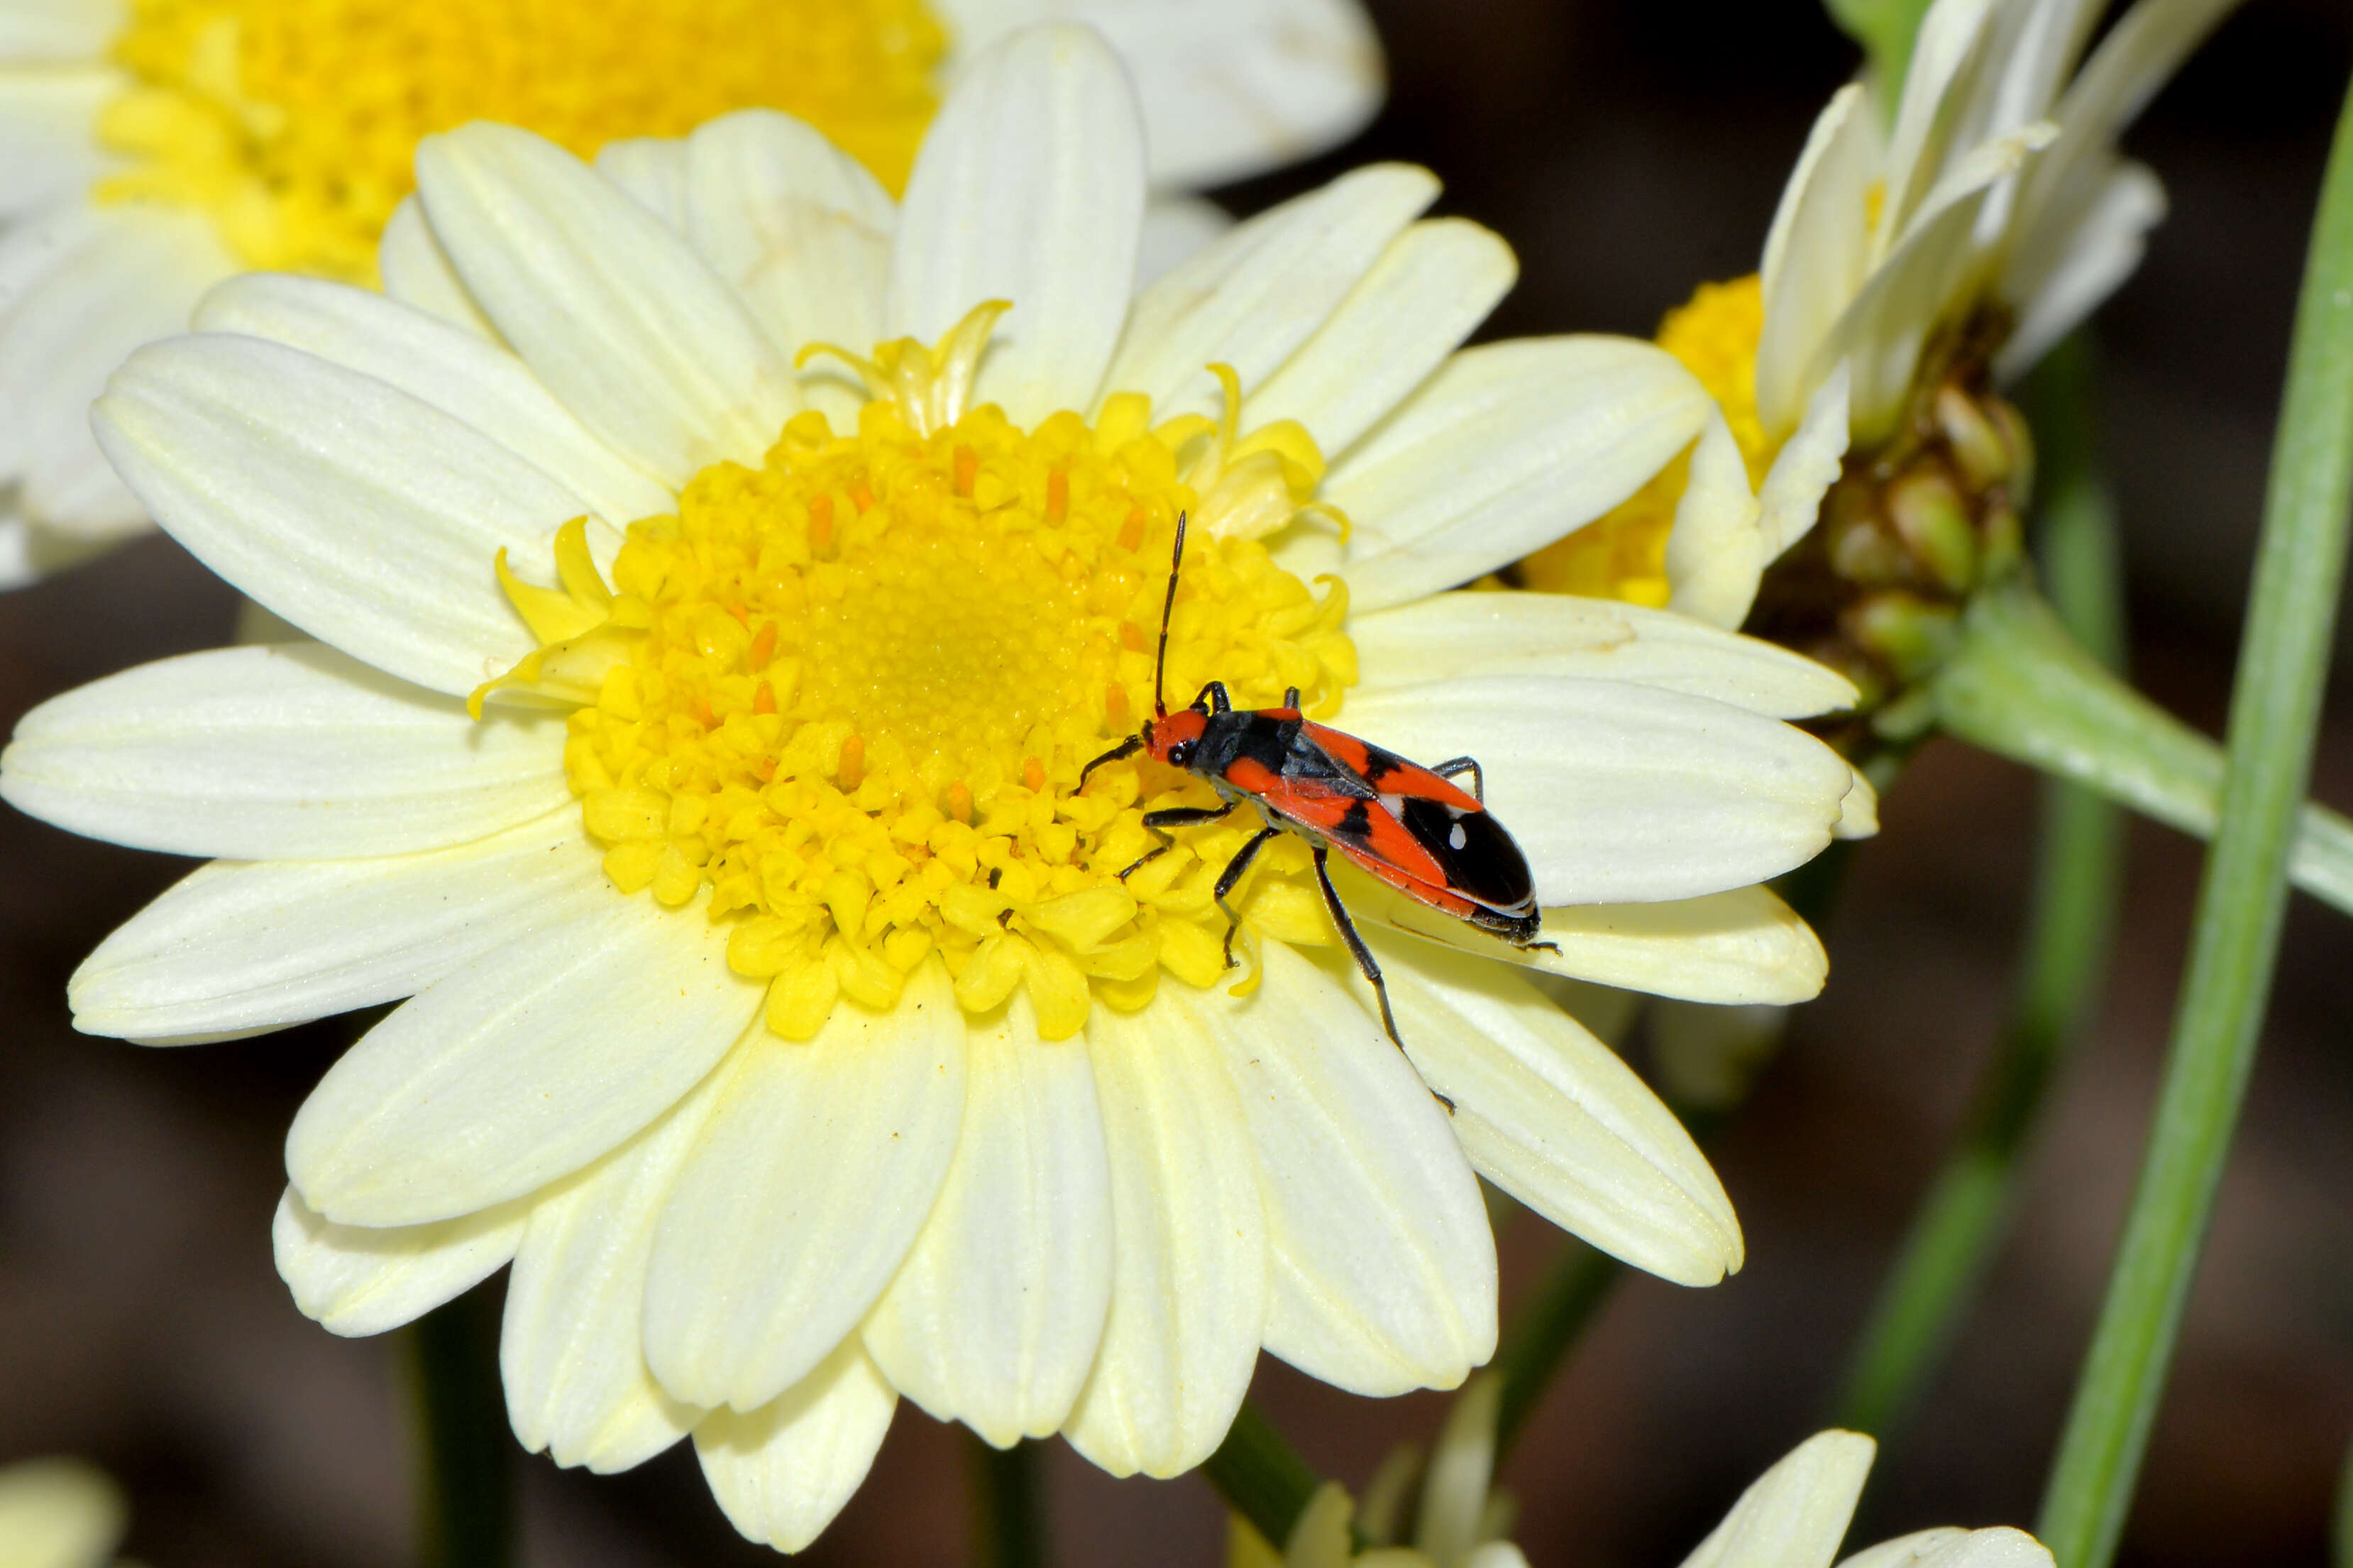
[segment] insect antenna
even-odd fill
[[[1181,510],[1176,521],[1174,549],[1155,659],[1155,711],[1157,718],[1166,719],[1167,715],[1163,694],[1163,682],[1170,621],[1178,584],[1187,518]]]

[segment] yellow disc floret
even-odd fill
[[[103,198],[164,200],[206,209],[238,258],[249,265],[372,282],[377,236],[411,184],[411,158],[421,137],[480,118],[531,128],[585,156],[618,137],[682,135],[705,120],[740,107],[774,106],[811,121],[898,191],[936,105],[932,75],[945,49],[943,32],[920,0],[471,0],[463,5],[385,0],[132,0],[111,54],[129,84],[100,120],[100,139],[132,163],[100,184]]]
[[[1670,595],[1663,557],[1677,507],[1687,483],[1688,462],[1685,457],[1667,466],[1641,489],[1604,517],[1527,558],[1519,567],[1520,582],[1528,588],[1663,605]],[[1687,303],[1667,313],[1656,342],[1691,371],[1718,404],[1746,462],[1752,489],[1761,484],[1778,448],[1762,428],[1756,407],[1754,366],[1763,319],[1761,282],[1754,275],[1722,284],[1703,284]]]
[[[565,767],[613,886],[715,921],[737,972],[769,981],[768,1023],[781,1036],[807,1038],[841,997],[888,1007],[914,965],[942,952],[966,1009],[985,1013],[1025,986],[1049,1038],[1074,1033],[1093,1001],[1140,1007],[1165,970],[1198,986],[1217,981],[1225,928],[1209,887],[1250,829],[1204,828],[1121,880],[1155,844],[1144,811],[1212,798],[1204,785],[1148,759],[1080,771],[1152,713],[1154,654],[1176,515],[1193,518],[1166,658],[1172,702],[1218,678],[1242,706],[1272,706],[1291,685],[1327,714],[1356,671],[1339,584],[1319,595],[1279,567],[1253,537],[1307,508],[1322,461],[1295,425],[1239,437],[1232,417],[1151,423],[1145,398],[1114,395],[1092,424],[1066,412],[1022,431],[993,405],[961,407],[995,306],[932,351],[901,342],[860,363],[880,393],[846,434],[812,411],[793,418],[759,468],[719,463],[687,484],[676,514],[635,522],[604,580],[590,559],[584,522],[563,531],[554,589],[500,575],[543,647],[485,692],[573,703]],[[1303,853],[1263,857],[1244,900],[1253,927],[1300,941],[1327,939]]]

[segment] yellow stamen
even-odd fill
[[[377,236],[411,184],[410,161],[420,138],[480,118],[524,125],[586,156],[618,137],[679,135],[733,108],[772,106],[807,119],[898,191],[937,103],[933,83],[945,37],[922,0],[480,0],[465,5],[385,5],[379,0],[132,0],[111,52],[128,84],[100,117],[100,141],[132,162],[100,183],[101,198],[158,200],[204,208],[248,265],[372,281]]]
[[[938,951],[965,1008],[984,1013],[1025,988],[1050,1038],[1080,1028],[1094,998],[1140,1007],[1162,968],[1198,987],[1219,981],[1225,927],[1210,887],[1247,834],[1228,825],[1197,830],[1123,882],[1155,841],[1141,822],[1145,811],[1213,798],[1199,782],[1143,758],[1079,773],[1151,710],[1155,651],[1176,514],[1193,517],[1167,652],[1167,692],[1179,702],[1214,677],[1244,706],[1272,706],[1292,684],[1318,716],[1332,714],[1356,669],[1341,584],[1317,596],[1252,539],[1280,493],[1290,514],[1306,506],[1323,459],[1295,426],[1243,433],[1232,398],[1224,419],[1148,424],[1148,403],[1118,399],[1094,425],[1064,412],[1025,432],[992,405],[965,407],[993,305],[937,344],[892,343],[858,359],[878,388],[849,435],[813,412],[794,418],[757,470],[723,462],[689,481],[677,514],[633,523],[606,585],[573,580],[587,555],[581,524],[558,545],[560,592],[500,574],[543,647],[481,692],[572,703],[566,769],[614,885],[680,908],[702,896],[737,971],[769,981],[769,1026],[807,1038],[840,998],[887,1006],[913,963]],[[1304,845],[1284,840],[1261,855],[1246,909],[1286,907],[1275,889],[1314,897]]]
[[[1670,593],[1663,565],[1667,538],[1687,480],[1687,459],[1680,458],[1611,512],[1527,558],[1519,567],[1521,581],[1528,588],[1624,600],[1651,605],[1664,605]],[[1725,283],[1702,285],[1687,303],[1667,313],[1657,342],[1687,367],[1715,398],[1746,460],[1752,487],[1761,483],[1778,447],[1766,437],[1755,407],[1755,362],[1763,321],[1761,284],[1754,275]]]

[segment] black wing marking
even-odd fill
[[[1481,903],[1504,911],[1534,906],[1533,877],[1523,854],[1507,831],[1486,811],[1466,812],[1427,797],[1389,795],[1384,804],[1396,804],[1401,824],[1444,870],[1451,888]]]

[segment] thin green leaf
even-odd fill
[[[1933,687],[1938,723],[1945,732],[2094,790],[2158,822],[2200,837],[2211,837],[2219,819],[2224,762],[2221,748],[2134,690],[2084,651],[2031,586],[2018,584],[1979,595],[1964,617],[1961,639]],[[2289,871],[2295,884],[2339,910],[2353,914],[2353,822],[2324,807],[2306,805],[2295,817]]]
[[[2306,786],[2345,562],[2353,483],[2353,95],[2348,95],[2336,134],[2304,279],[2229,728],[2221,815],[2199,899],[2188,967],[2144,1165],[2044,1499],[2039,1531],[2062,1568],[2107,1568],[2122,1532],[2253,1062],[2275,964],[2298,803]]]

